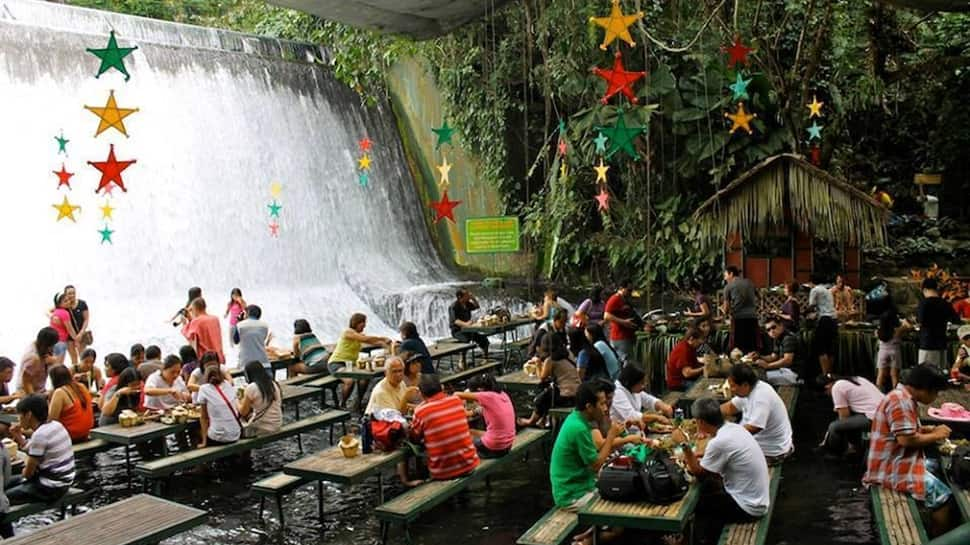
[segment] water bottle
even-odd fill
[[[684,417],[684,410],[678,407],[674,412],[674,425],[678,427],[682,424]]]

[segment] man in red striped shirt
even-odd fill
[[[436,480],[448,480],[466,475],[473,471],[480,463],[470,432],[463,402],[458,397],[445,395],[436,375],[422,375],[419,387],[424,402],[415,408],[411,428],[412,439],[424,442],[428,460],[428,467],[431,477]]]

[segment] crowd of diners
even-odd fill
[[[839,320],[857,311],[841,276],[832,287],[817,275],[809,285],[808,308],[798,307],[795,282],[786,286],[786,300],[776,312],[759,317],[755,287],[732,266],[724,271],[723,306],[719,309],[699,290],[687,314],[693,321],[669,355],[665,370],[667,390],[688,390],[704,373],[705,360],[716,356],[710,342],[718,309],[730,323],[729,347],[746,356],[727,370],[731,398],[721,404],[709,396],[696,400],[690,409],[699,433],[695,438],[674,427],[670,438],[682,448],[684,467],[701,481],[700,536],[714,536],[723,523],[756,520],[769,510],[769,466],[784,462],[794,451],[790,414],[774,387],[801,384],[808,352],[818,359],[818,384],[832,400],[836,415],[818,449],[826,458],[862,454],[861,432],[870,431],[865,484],[909,492],[933,512],[933,534],[942,532],[953,523],[951,494],[924,450],[950,435],[949,427],[920,425],[917,405],[931,403],[946,383],[946,326],[960,319],[948,301],[941,304],[934,279],[925,280],[920,308],[920,364],[901,374],[900,337],[912,326],[890,310],[880,318],[876,383],[861,377],[833,375]],[[366,334],[367,315],[353,314],[331,350],[320,341],[305,318],[295,320],[288,375],[333,373],[354,365],[366,344],[388,348],[384,377],[374,384],[344,379],[338,403],[345,406],[356,390],[356,407],[369,421],[399,423],[406,438],[424,447],[426,468],[402,461],[397,472],[405,486],[416,486],[428,479],[453,479],[473,472],[482,459],[508,454],[519,428],[546,424],[552,407],[571,408],[556,437],[549,470],[553,499],[561,509],[576,510],[595,493],[597,472],[617,450],[633,444],[659,445],[646,431],[654,423],[669,427],[675,409],[651,394],[644,371],[633,361],[634,343],[642,323],[631,301],[632,284],[622,280],[611,294],[596,286],[576,309],[548,289],[533,316],[538,322],[526,358],[542,383],[527,417],[517,418],[512,399],[487,373],[472,378],[464,392],[445,393],[426,345],[412,322],[401,323],[399,340]],[[0,402],[15,405],[18,424],[0,424],[0,432],[28,454],[22,474],[11,477],[5,448],[0,450],[1,511],[16,503],[57,499],[74,482],[73,444],[87,440],[93,425],[114,425],[123,411],[165,411],[189,402],[200,406],[200,425],[175,438],[182,449],[209,447],[277,431],[282,423],[282,392],[270,365],[273,336],[259,306],[245,303],[240,290],[234,288],[223,317],[229,319],[228,342],[237,345],[246,385],[239,396],[226,364],[220,318],[209,313],[200,288],[191,288],[186,305],[171,318],[187,341],[176,354],[135,343],[126,354],[110,352],[99,368],[90,330],[90,310],[71,285],[56,296],[48,327],[41,328],[18,365],[0,356]],[[453,337],[489,350],[488,338],[466,331],[480,305],[469,289],[459,289],[448,314]],[[970,326],[959,330],[961,345],[951,372],[952,377],[970,375]],[[621,528],[587,528],[573,538],[576,545],[620,535]],[[811,350],[803,348],[798,332],[803,314],[816,318]],[[141,456],[156,456],[159,442],[141,445]],[[14,534],[10,524],[0,527],[3,537]],[[691,441],[709,439],[700,450]],[[674,543],[684,538],[674,534],[666,539]]]

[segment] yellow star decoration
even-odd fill
[[[747,132],[749,135],[752,134],[752,129],[750,123],[753,119],[757,118],[757,114],[748,114],[745,110],[743,102],[738,103],[738,108],[737,112],[733,114],[725,113],[725,117],[731,119],[732,123],[730,134],[734,134],[734,132],[740,128]]]
[[[446,158],[443,154],[442,159],[442,164],[436,167],[440,174],[441,178],[439,184],[442,188],[446,188],[450,186],[450,180],[449,175],[452,165],[448,163]]]
[[[279,197],[282,191],[282,185],[278,182],[275,181],[270,184],[270,193],[272,197],[277,198]]]
[[[368,155],[364,154],[358,161],[359,167],[362,170],[370,170],[371,161]]]
[[[566,177],[568,173],[568,169],[567,164],[564,160],[561,164],[560,169],[560,173],[561,177]]]
[[[600,50],[606,50],[609,45],[618,38],[628,43],[630,47],[635,47],[635,43],[629,31],[629,27],[644,16],[642,11],[629,15],[624,15],[621,10],[619,4],[619,0],[612,0],[612,7],[609,16],[605,17],[590,17],[590,21],[605,30],[605,34],[603,42],[600,46]]]
[[[599,166],[595,166],[593,167],[597,174],[596,183],[603,182],[607,182],[607,172],[610,167],[604,165],[602,157],[600,159]]]
[[[86,106],[83,107],[101,118],[95,137],[96,137],[109,128],[114,128],[127,137],[128,136],[122,119],[140,110],[137,108],[118,108],[112,89],[109,95],[106,105],[102,108]]]
[[[115,208],[111,206],[109,202],[105,202],[103,206],[100,207],[103,215],[103,219],[113,219],[113,211]]]
[[[816,117],[823,117],[821,110],[825,103],[817,100],[817,96],[813,96],[813,101],[806,106],[810,111],[809,119]]]
[[[75,210],[80,210],[81,206],[72,205],[68,200],[65,195],[61,204],[53,204],[52,207],[58,210],[57,222],[64,218],[69,218],[72,222],[76,222],[74,215]]]

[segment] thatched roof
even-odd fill
[[[797,155],[784,154],[770,157],[738,177],[702,204],[695,214],[705,236],[712,242],[716,239],[723,240],[729,233],[740,232],[744,238],[756,238],[791,223],[817,238],[864,246],[883,246],[886,242],[887,211],[868,195],[846,182],[816,167]],[[786,218],[786,207],[790,215]]]

